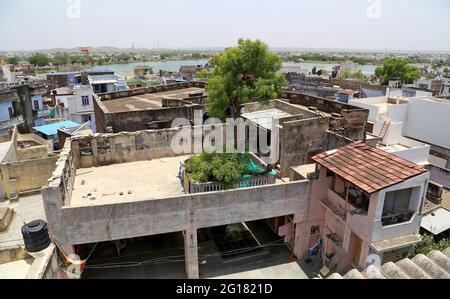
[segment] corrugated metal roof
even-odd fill
[[[342,147],[336,150],[320,154],[313,157],[312,160],[328,169],[364,191],[370,194],[399,183],[417,175],[427,172],[426,168],[423,167],[361,142],[355,142],[355,143]]]
[[[56,123],[39,126],[32,128],[34,129],[38,132],[46,135],[49,136],[57,134],[57,130],[63,128],[63,127],[70,128],[80,126],[80,124],[70,121],[64,121],[62,122],[58,122]]]
[[[441,234],[443,232],[450,229],[450,211],[447,210],[443,208],[441,208],[423,217],[422,220],[421,227],[434,234],[435,235]]]
[[[411,259],[406,258],[396,263],[390,262],[385,264],[380,267],[370,266],[368,268],[361,272],[355,269],[351,270],[343,276],[337,273],[332,274],[328,279],[450,279],[450,248],[448,248],[442,252],[438,251],[433,251],[426,255],[420,254]]]

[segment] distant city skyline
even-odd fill
[[[419,51],[450,52],[449,25],[450,2],[446,0],[423,1],[419,0],[317,0],[313,1],[291,0],[252,0],[230,1],[194,0],[133,0],[125,2],[116,0],[1,0],[0,5],[0,51],[29,51],[54,48],[75,48],[83,46],[94,47],[108,46],[120,48],[173,48],[221,48],[235,45],[239,38],[261,39],[272,48],[337,49],[384,51]]]

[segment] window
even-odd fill
[[[88,106],[90,102],[90,97],[88,96],[82,96],[82,105],[84,106]]]
[[[14,117],[13,108],[12,107],[8,107],[8,110],[10,118],[13,118]]]
[[[85,123],[89,121],[91,121],[91,115],[87,114],[89,115],[81,115],[82,122]]]
[[[358,211],[353,211],[362,214],[367,214],[369,208],[370,202],[370,194],[367,193],[336,175],[334,175],[332,180],[332,184],[331,189],[343,199],[348,201],[349,204]],[[348,190],[348,199],[347,196],[347,188]]]
[[[369,194],[350,184],[349,185],[348,200],[349,204],[365,213],[367,213],[369,208],[370,202],[370,196]]]
[[[411,219],[414,213],[410,207],[413,188],[408,189],[398,190],[397,191],[387,192],[385,197],[382,218],[382,222],[384,226],[407,222]]]
[[[345,199],[345,189],[346,191],[345,182],[341,177],[335,175],[334,177],[333,175],[332,185],[332,189],[335,193],[339,195],[343,198]]]

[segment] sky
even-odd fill
[[[259,38],[273,47],[302,48],[324,48],[384,50],[450,51],[450,1],[445,0],[250,0],[48,0],[0,0],[0,50],[33,50],[53,48],[73,48],[83,46],[110,46],[129,49],[134,42],[136,48],[180,48],[225,47],[235,45],[239,38]]]

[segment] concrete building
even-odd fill
[[[115,241],[117,244],[126,240],[158,235],[183,233],[184,239],[186,277],[191,278],[199,278],[202,267],[199,263],[198,232],[203,229],[213,228],[261,219],[278,219],[273,229],[277,232],[280,226],[288,224],[301,209],[302,202],[306,202],[309,185],[308,181],[276,181],[271,184],[233,190],[186,194],[183,186],[176,176],[179,172],[180,162],[189,157],[174,154],[170,146],[170,140],[180,129],[88,136],[67,140],[59,161],[48,187],[44,187],[42,191],[47,218],[52,235],[58,246],[69,253],[84,244]],[[285,237],[287,244],[291,242],[290,235]],[[213,256],[221,253],[216,251]]]
[[[45,85],[41,84],[29,83],[31,84],[20,85],[0,90],[0,135],[7,135],[9,129],[18,124],[20,132],[28,133],[32,131],[32,127],[44,123],[49,111],[48,107],[43,104],[43,95],[45,92]]]
[[[32,134],[20,134],[15,126],[11,137],[0,143],[0,171],[1,175],[0,190],[0,200],[17,200],[20,195],[24,193],[39,191],[42,186],[47,184],[47,181],[54,169],[56,159],[50,143],[36,135]]]
[[[314,172],[313,167],[300,166],[297,171],[311,178],[310,194],[308,208],[304,212],[305,217],[299,220],[297,234],[299,240],[296,255],[321,255],[325,266],[321,271],[324,276],[337,272],[347,271],[353,267],[366,269],[371,255],[375,255],[385,262],[398,259],[404,253],[412,249],[422,239],[419,233],[421,218],[421,214],[429,178],[429,173],[425,168],[362,143],[355,143],[335,150],[320,154],[312,158],[319,165]]]
[[[178,118],[185,118],[191,120],[194,118],[194,111],[203,110],[203,105],[206,97],[204,88],[206,84],[198,82],[185,83],[136,89],[123,92],[116,92],[104,94],[95,97],[94,107],[97,131],[102,133],[111,132],[117,133],[122,131],[131,132],[149,129],[153,129],[170,128],[173,121]]]
[[[448,116],[450,112],[450,101],[445,99],[426,97],[403,98],[377,97],[379,98],[361,99],[355,99],[349,102],[353,105],[369,110],[369,131],[377,135],[389,135],[391,130],[401,130],[402,136],[416,140],[431,145],[430,162],[435,165],[444,168],[450,168],[450,131],[441,129],[450,126],[450,120]],[[390,123],[398,123],[391,127]]]
[[[280,161],[273,167],[279,174],[277,178],[250,178],[237,189],[224,190],[215,182],[187,186],[179,180],[180,167],[191,155],[172,152],[171,141],[181,128],[79,136],[67,139],[59,161],[48,187],[44,187],[42,191],[48,223],[57,246],[67,254],[75,252],[80,254],[95,244],[113,244],[118,252],[125,246],[137,246],[149,238],[158,238],[162,244],[167,244],[169,238],[178,240],[175,246],[184,245],[183,257],[185,273],[188,278],[219,276],[217,272],[211,274],[211,263],[220,270],[229,267],[230,259],[242,262],[242,254],[231,257],[223,242],[234,244],[234,251],[244,253],[247,259],[255,253],[248,253],[249,246],[260,255],[266,246],[245,227],[253,225],[255,221],[262,221],[266,228],[262,230],[265,240],[275,241],[284,246],[283,253],[292,256],[298,253],[295,228],[309,203],[309,180],[291,174],[290,167],[307,162],[317,153],[351,142],[350,137],[364,139],[368,111],[325,99],[310,98],[303,94],[287,92],[284,99],[272,101],[265,106],[255,103],[245,105],[244,114],[251,124],[267,129],[273,118],[279,118],[281,134],[279,140],[272,140],[271,145],[274,149],[280,145]],[[342,115],[327,115],[314,107],[303,106],[304,101],[329,112],[340,111]],[[97,272],[88,271],[88,277],[109,277],[100,267]],[[264,167],[268,167],[256,152],[255,162]],[[200,137],[193,131],[192,141],[203,138],[207,130]],[[215,243],[204,243],[211,235]],[[203,256],[222,257],[213,261]],[[121,273],[116,271],[113,277],[120,277]],[[180,273],[180,268],[174,268],[174,273]],[[170,249],[159,248],[163,253]],[[245,251],[242,244],[248,244]],[[227,241],[221,238],[228,235]]]
[[[125,91],[129,89],[126,83],[125,77],[117,75],[96,75],[94,76],[88,76],[89,83],[93,89],[95,94],[114,92]]]
[[[55,118],[61,120],[69,120],[76,123],[82,124],[90,121],[91,130],[96,133],[96,123],[94,109],[94,95],[93,88],[89,85],[76,85],[72,88],[66,87],[56,89],[52,91],[52,99],[55,104],[56,113]]]
[[[54,150],[60,150],[61,148],[60,143],[58,137],[58,130],[66,128],[76,128],[80,127],[80,124],[70,121],[61,121],[40,126],[34,127],[35,133],[40,136],[44,139],[49,141],[51,145]]]
[[[18,101],[19,99],[16,91],[9,89],[0,90],[0,135],[7,135],[10,129],[16,125],[24,124],[24,119],[22,115],[18,116],[14,116],[16,115],[14,108],[14,102]]]

